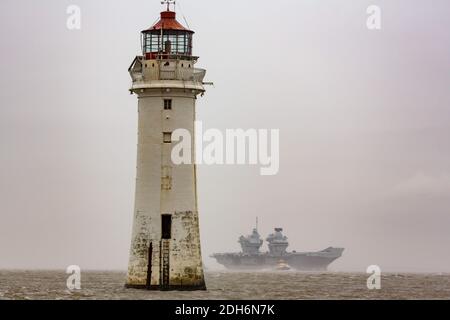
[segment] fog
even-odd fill
[[[198,66],[208,69],[207,80],[215,83],[198,102],[197,113],[205,128],[280,129],[280,170],[276,176],[260,176],[259,166],[200,165],[197,172],[203,260],[209,269],[221,268],[209,256],[213,252],[239,251],[238,236],[250,233],[258,216],[260,233],[265,237],[276,227],[283,227],[290,243],[289,249],[299,251],[320,250],[330,246],[346,247],[344,255],[329,267],[335,271],[365,271],[368,265],[378,264],[383,271],[450,272],[450,35],[449,2],[445,0],[425,1],[332,0],[228,1],[178,0],[178,20],[195,31],[194,53],[200,56]],[[0,5],[1,69],[0,124],[0,268],[64,269],[73,263],[84,269],[126,270],[131,236],[136,166],[137,122],[137,97],[128,93],[131,82],[127,69],[135,56],[140,53],[140,31],[151,26],[163,8],[159,1],[53,0],[1,0]],[[366,8],[373,3],[381,7],[381,30],[368,30]],[[72,4],[81,7],[81,30],[68,30],[66,8]]]

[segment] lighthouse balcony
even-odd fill
[[[159,74],[154,74],[151,80],[174,80],[191,81],[198,82],[202,83],[206,74],[206,70],[197,68],[169,68],[162,66],[159,70]]]
[[[168,60],[144,60],[143,57],[136,57],[129,69],[133,84],[142,84],[154,81],[189,81],[198,84],[203,84],[203,81],[206,74],[206,70],[193,67],[192,61]]]

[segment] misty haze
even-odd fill
[[[199,215],[202,257],[207,270],[223,270],[210,255],[217,252],[239,252],[239,236],[250,234],[258,216],[260,234],[265,237],[279,226],[289,240],[289,251],[316,251],[332,246],[345,248],[344,255],[329,266],[331,271],[366,272],[367,265],[378,265],[385,272],[450,272],[450,53],[450,4],[447,0],[425,1],[384,1],[382,30],[368,30],[366,8],[373,2],[364,0],[338,1],[227,1],[180,1],[179,21],[195,30],[194,53],[200,56],[198,66],[207,69],[206,80],[215,82],[197,102],[197,119],[203,122],[204,129],[280,129],[280,158],[278,175],[260,176],[260,165],[199,165],[197,169]],[[136,171],[137,119],[137,97],[129,94],[131,80],[127,70],[133,58],[141,52],[139,32],[151,26],[161,10],[159,1],[118,1],[94,0],[60,1],[2,0],[0,6],[1,63],[0,136],[0,269],[65,269],[70,265],[79,265],[82,270],[126,270],[131,240]],[[66,9],[74,1],[82,10],[81,30],[68,30]]]

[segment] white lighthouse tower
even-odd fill
[[[133,82],[130,91],[138,96],[138,141],[137,172],[133,231],[126,287],[156,290],[205,290],[200,244],[195,161],[191,164],[174,165],[171,159],[172,143],[172,132],[178,129],[185,129],[195,138],[194,127],[197,96],[205,92],[203,80],[206,71],[194,67],[198,57],[192,55],[193,31],[186,29],[176,19],[176,13],[170,10],[170,4],[175,1],[166,0],[168,10],[161,12],[160,20],[149,29],[142,31],[142,56],[137,56],[129,69]],[[195,142],[192,138],[191,159],[195,159]]]

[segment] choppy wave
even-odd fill
[[[166,292],[138,290],[124,288],[125,273],[119,272],[83,272],[81,280],[81,291],[71,291],[67,289],[66,282],[68,275],[63,271],[0,271],[0,299],[102,299],[226,299],[400,299],[450,299],[450,274],[386,274],[382,276],[381,290],[368,290],[366,284],[368,275],[351,273],[310,273],[288,272],[210,272],[206,273],[207,291],[183,292],[174,291]]]

